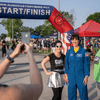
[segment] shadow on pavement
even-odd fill
[[[20,73],[29,72],[29,69],[25,69],[27,70],[22,70],[12,71],[8,71],[4,74],[9,74]],[[1,83],[1,84],[12,81],[23,78],[28,76],[30,75],[27,75],[13,79],[2,82]],[[40,71],[45,71],[41,68],[39,68]],[[47,70],[50,70],[50,68],[47,68]]]
[[[9,80],[2,82],[0,83],[3,84],[4,83],[13,81],[19,79],[24,78],[29,76],[30,75],[26,75],[24,76],[23,76],[16,78]]]
[[[92,92],[92,94],[89,98],[89,100],[95,100],[95,99],[98,95],[96,90],[93,94]],[[96,87],[96,82],[95,82],[91,84],[92,87],[88,89],[88,93],[89,93],[95,89]]]
[[[30,63],[18,63],[16,64],[10,64],[13,65],[28,65]]]
[[[95,100],[95,99],[98,95],[97,96],[97,91],[95,91],[89,98],[89,100]]]
[[[4,74],[11,74],[18,73],[22,73],[29,72],[29,69],[26,69],[22,70],[18,70],[14,71],[16,70],[12,71],[8,71]],[[40,71],[45,71],[41,68],[39,68]],[[47,70],[50,70],[50,68],[47,68]]]
[[[25,67],[29,65],[29,63],[21,63],[17,64],[11,64],[11,65],[8,69],[8,71],[11,70],[15,69],[16,71],[16,69]]]
[[[88,89],[88,93],[92,91],[96,88],[96,82],[95,82],[91,84],[92,86],[92,87]]]
[[[16,64],[10,64],[13,65],[29,65],[29,63],[18,63]],[[37,61],[36,64],[38,64],[42,62],[42,59],[41,61]]]
[[[20,70],[12,71],[8,71],[4,74],[11,74],[18,73],[22,73],[29,72],[29,69],[25,70]]]
[[[11,70],[21,68],[29,65],[29,63],[19,63],[15,64],[12,64],[10,65],[14,67],[9,67],[8,71]],[[43,61],[41,60],[42,61],[37,61],[36,64],[39,64]]]

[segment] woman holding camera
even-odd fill
[[[10,86],[2,84],[0,84],[0,100],[38,100],[38,99],[42,92],[43,87],[42,83],[42,79],[41,74],[36,64],[35,60],[33,56],[33,44],[27,45],[28,44],[24,44],[26,48],[26,50],[22,51],[21,50],[22,43],[19,43],[16,47],[14,51],[9,55],[7,57],[1,64],[0,62],[0,78],[2,78],[5,73],[10,66],[10,64],[14,62],[14,60],[20,53],[21,52],[27,52],[27,53],[29,60],[30,81],[31,81],[30,84],[24,84],[26,83],[13,85]]]

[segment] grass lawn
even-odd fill
[[[44,52],[44,50],[41,51],[43,52],[39,52],[34,49],[33,52],[33,53],[44,54],[50,54],[51,53],[51,49],[49,52]],[[93,46],[93,50],[97,52],[100,48],[96,47],[98,48],[94,47]],[[94,53],[94,55],[95,55],[95,54]]]
[[[44,54],[50,54],[51,53],[51,49],[49,52],[44,52],[44,50],[41,51],[43,52],[39,52],[35,50],[33,50],[33,53]]]
[[[100,48],[96,47],[98,48],[94,47],[93,46],[93,50],[97,52]]]

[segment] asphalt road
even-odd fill
[[[5,74],[2,78],[1,80],[0,78],[0,83],[10,85],[17,84],[21,83],[28,84],[30,83],[29,70],[29,61],[25,54],[23,55],[18,55],[20,56],[16,58],[14,63],[12,64],[11,65]],[[52,89],[47,87],[48,76],[45,74],[40,64],[41,62],[44,58],[44,56],[47,56],[44,54],[45,55],[41,54],[34,54],[35,59],[39,69],[42,75],[43,83],[43,90],[42,94],[39,99],[40,100],[51,100],[53,95],[52,90]],[[91,68],[91,72],[90,72],[91,74],[88,81],[88,92],[89,100],[98,100],[98,98],[96,88],[96,83],[93,78],[93,63],[92,61]],[[67,85],[66,85],[63,90],[62,95],[62,100],[68,100],[68,96]],[[0,50],[0,64],[3,60],[2,59],[2,53]],[[46,66],[49,71],[50,69],[50,64],[48,63],[47,62]],[[7,50],[7,54],[11,54],[12,50]],[[79,98],[79,94],[77,94],[77,100],[81,100]]]

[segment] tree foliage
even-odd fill
[[[94,20],[96,22],[100,23],[100,12],[95,12],[97,13],[92,14],[87,17],[86,22],[82,24],[82,25],[89,21],[90,20]]]
[[[75,15],[75,12],[73,8],[70,13],[68,12],[62,11],[60,12],[71,25],[74,26],[74,23],[76,19],[74,15]]]
[[[29,33],[34,34],[34,29],[26,26],[22,26],[20,29],[21,32],[31,32]]]
[[[7,34],[2,33],[0,37],[1,39],[5,39],[7,36]]]
[[[2,24],[8,32],[8,37],[11,37],[12,39],[12,19],[10,19],[4,20],[6,19],[2,20],[2,22],[0,22],[0,24]],[[16,33],[20,34],[20,27],[21,27],[23,23],[21,19],[13,19],[13,37]]]
[[[54,25],[48,24],[49,25],[44,24],[42,25],[41,25],[35,28],[35,35],[41,36],[44,37],[44,36],[52,33],[56,31],[56,29],[52,26]],[[48,22],[47,19],[46,22]]]

